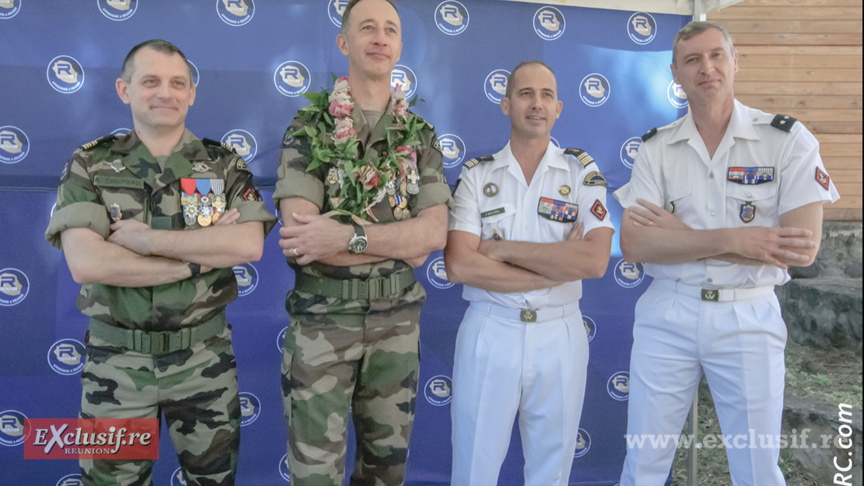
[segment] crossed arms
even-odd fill
[[[679,219],[662,208],[644,199],[637,199],[638,206],[633,205],[626,209],[622,217],[621,230],[621,246],[623,255],[628,262],[641,262],[661,264],[674,264],[690,262],[708,258],[746,265],[770,265],[785,269],[789,266],[806,266],[812,264],[818,251],[821,239],[822,217],[822,202],[814,202],[783,213],[779,218],[779,227],[756,226],[707,230],[693,230]]]
[[[584,236],[582,223],[576,223],[565,241],[550,243],[537,243],[521,241],[483,240],[476,234],[464,231],[454,230],[449,231],[444,256],[448,279],[454,283],[462,283],[489,291],[505,293],[524,292],[554,287],[569,281],[602,277],[607,267],[610,253],[613,230],[607,227],[595,228]]]
[[[262,222],[253,221],[237,224],[240,214],[236,208],[226,212],[214,226],[191,231],[154,230],[144,223],[133,220],[122,220],[111,225],[112,234],[106,239],[88,228],[67,228],[61,234],[63,251],[74,280],[80,284],[96,283],[124,287],[145,287],[175,282],[191,277],[191,272],[188,263],[199,263],[202,272],[259,260],[263,251],[264,231]]]

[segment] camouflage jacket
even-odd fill
[[[323,164],[310,172],[306,170],[311,160],[308,137],[293,137],[293,133],[304,126],[304,121],[297,117],[286,130],[282,145],[276,188],[273,195],[275,205],[278,209],[282,198],[301,197],[317,205],[323,214],[331,209],[328,196],[334,188],[326,181],[326,177],[333,164]],[[412,216],[416,216],[420,211],[441,204],[450,204],[451,198],[449,187],[445,182],[442,158],[436,134],[432,126],[427,123],[417,134],[421,142],[416,148],[420,187],[418,194],[409,197],[408,204]],[[400,260],[391,260],[370,264],[337,267],[316,262],[302,266],[295,265],[289,258],[289,263],[295,271],[314,276],[324,276],[341,279],[387,276],[402,270],[413,271],[410,265]],[[359,143],[358,154],[360,158],[372,158],[387,149],[386,130],[392,123],[391,107],[389,105],[375,127],[370,127],[361,109],[357,106],[352,113]],[[392,210],[386,198],[371,209],[381,225],[396,221]]]
[[[46,232],[46,239],[57,248],[62,249],[60,233],[67,228],[88,228],[105,238],[110,235],[111,208],[119,209],[122,219],[134,219],[148,224],[154,229],[183,231],[202,228],[198,223],[186,225],[181,204],[181,179],[223,181],[227,209],[238,208],[241,215],[239,222],[263,221],[267,233],[275,223],[275,217],[269,213],[252,181],[252,174],[241,157],[215,142],[198,140],[188,129],[183,135],[177,150],[168,157],[162,168],[133,131],[122,137],[109,136],[87,144],[76,150],[63,172],[58,190],[57,205]],[[83,285],[77,300],[78,309],[84,314],[119,327],[152,331],[168,331],[195,325],[216,315],[237,296],[237,283],[232,268],[212,270],[197,277],[153,287],[133,288],[96,284]]]

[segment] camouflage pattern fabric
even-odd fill
[[[222,333],[199,343],[188,349],[160,355],[143,354],[115,347],[92,336],[87,337],[87,359],[81,373],[83,390],[80,417],[85,418],[158,418],[161,410],[177,453],[187,486],[233,485],[237,465],[241,416],[234,354],[232,349],[230,326],[226,327]],[[80,460],[82,484],[95,486],[118,485],[151,485],[152,460]]]
[[[288,434],[288,461],[292,484],[316,486],[344,484],[349,407],[352,407],[357,443],[357,456],[350,484],[392,486],[403,484],[410,435],[413,422],[419,373],[419,318],[424,292],[422,286],[416,284],[403,294],[389,299],[373,301],[348,301],[291,291],[286,305],[293,320],[283,345],[282,381],[283,398]]]
[[[233,485],[238,452],[240,411],[234,358],[230,343],[230,330],[226,327],[222,334],[176,352],[159,355],[140,354],[91,338],[87,345],[88,358],[82,371],[82,416],[102,418],[123,417],[157,417],[162,410],[189,485]],[[160,164],[132,131],[123,137],[108,136],[83,146],[74,152],[61,177],[56,208],[46,232],[46,240],[62,250],[60,234],[67,228],[88,228],[105,238],[109,237],[112,207],[119,207],[121,218],[141,221],[156,229],[183,231],[201,229],[199,222],[186,225],[181,202],[181,179],[207,180],[224,182],[226,209],[238,208],[241,216],[238,222],[263,221],[266,234],[276,222],[253,185],[252,174],[240,156],[215,142],[201,141],[186,129],[175,151]],[[223,268],[175,283],[143,288],[132,288],[95,284],[83,285],[77,300],[78,309],[84,314],[115,327],[148,331],[174,331],[224,316],[224,307],[237,297],[237,283],[232,268]],[[151,461],[80,461],[85,484],[149,484]]]
[[[46,232],[46,239],[61,250],[60,233],[66,228],[86,227],[106,238],[110,235],[110,213],[112,205],[118,205],[123,219],[134,219],[148,224],[155,229],[186,230],[201,229],[200,224],[185,225],[181,203],[181,179],[222,180],[228,209],[239,208],[241,215],[239,222],[263,221],[267,232],[277,221],[267,210],[252,182],[252,174],[241,157],[217,144],[204,144],[186,129],[176,151],[167,160],[163,169],[133,131],[121,138],[107,137],[78,149],[65,168],[58,191],[57,206]],[[237,283],[231,268],[213,270],[197,277],[165,285],[140,288],[117,287],[98,284],[83,285],[77,300],[78,309],[84,314],[118,327],[151,331],[171,331],[195,325],[216,315],[237,296]]]
[[[288,462],[292,485],[343,486],[349,414],[351,408],[357,436],[357,455],[350,485],[403,485],[408,447],[416,399],[419,363],[419,316],[426,292],[418,282],[398,295],[374,301],[363,300],[349,301],[291,290],[287,296],[286,307],[293,320],[283,346],[282,387],[288,435]],[[331,209],[327,195],[334,189],[325,181],[332,163],[307,172],[311,152],[306,138],[295,138],[292,133],[302,127],[303,121],[296,117],[284,136],[274,200],[277,208],[283,198],[300,197],[315,203],[323,213]],[[425,209],[441,204],[450,205],[450,190],[444,179],[442,157],[432,125],[427,125],[417,134],[423,145],[416,147],[420,192],[409,197],[408,206],[413,217]],[[316,262],[301,267],[289,258],[289,265],[304,278],[362,279],[389,276],[398,272],[414,272],[410,265],[400,260],[349,266],[332,266]],[[389,106],[373,129],[359,108],[352,113],[358,135],[360,157],[375,157],[386,148],[386,128],[393,123]],[[395,221],[392,209],[386,199],[372,210],[382,225]]]

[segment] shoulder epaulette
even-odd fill
[[[786,132],[790,132],[793,126],[798,120],[794,118],[786,115],[781,115],[777,114],[773,119],[770,125]]]
[[[485,156],[474,158],[464,163],[464,168],[470,169],[480,164],[481,163],[490,161],[494,160],[494,156],[490,155],[489,156]]]
[[[574,156],[580,161],[582,165],[586,167],[595,161],[586,151],[576,148],[567,148],[564,152],[565,154]]]
[[[644,142],[648,140],[652,137],[657,134],[658,130],[656,127],[650,130],[641,136],[641,140]]]
[[[114,135],[109,135],[102,137],[87,143],[79,147],[80,149],[85,150],[89,150],[97,146],[108,143],[112,143],[118,138]]]
[[[229,152],[229,153],[236,154],[236,149],[233,147],[225,143],[216,141],[211,139],[205,138],[201,140],[202,142],[208,150],[212,147],[219,148],[223,149]]]

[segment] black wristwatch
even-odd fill
[[[363,228],[358,224],[354,223],[354,234],[348,243],[348,251],[352,254],[362,254],[367,248],[368,241]]]

